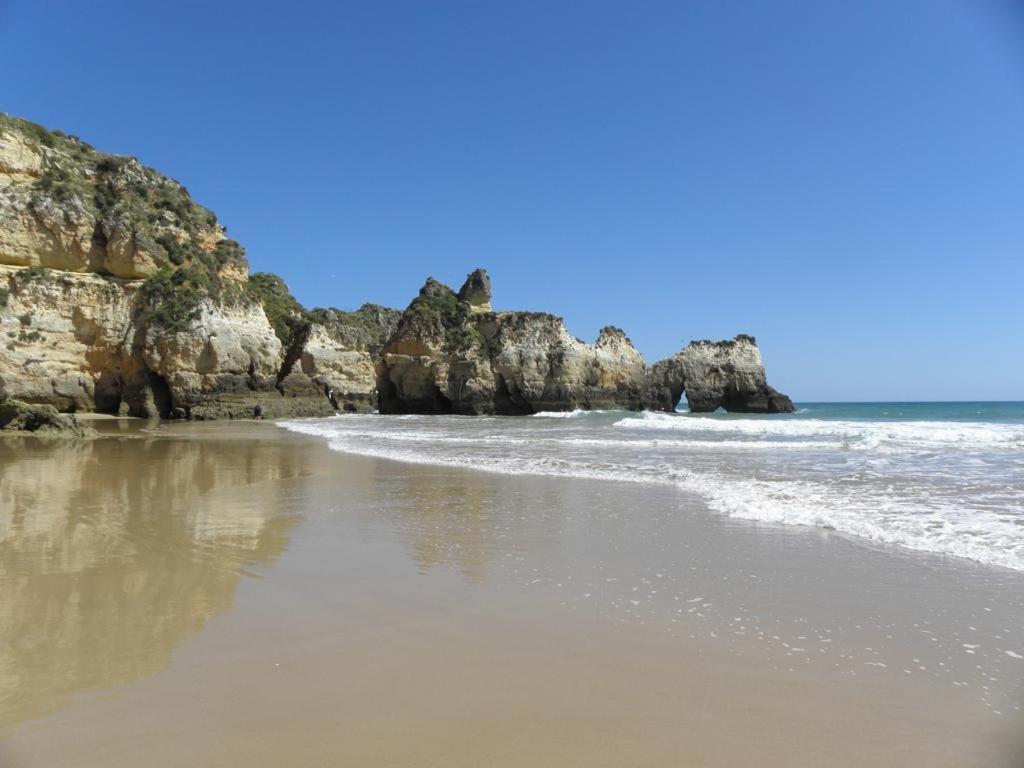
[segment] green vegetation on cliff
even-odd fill
[[[406,310],[402,318],[399,331],[400,335],[424,338],[439,337],[443,339],[442,348],[449,354],[464,354],[484,343],[483,337],[473,322],[470,304],[460,300],[452,289],[434,279],[430,278]]]
[[[114,239],[146,253],[157,266],[186,266],[205,262],[224,235],[214,213],[193,201],[185,186],[130,157],[100,152],[76,137],[47,129],[37,124],[0,113],[0,132],[20,134],[29,144],[39,147],[41,155],[38,177],[32,182],[29,206],[36,213],[59,221],[68,217],[80,221],[84,215],[95,219],[94,245],[104,248]],[[235,252],[215,254],[216,262],[225,263],[235,260],[244,265],[240,247],[235,244],[227,246]]]
[[[195,258],[184,266],[164,266],[155,274],[146,279],[141,288],[144,299],[143,318],[148,324],[171,333],[184,331],[200,316],[202,303],[206,300],[227,304],[239,304],[253,299],[246,290],[246,284],[234,279],[221,277],[225,267],[235,267],[244,263],[244,249],[234,240],[221,240],[210,254],[199,250]]]
[[[255,273],[250,275],[247,290],[251,296],[262,304],[265,313],[279,340],[287,347],[293,340],[309,323],[309,313],[291,294],[283,279],[273,273]]]
[[[149,274],[142,286],[141,318],[152,326],[171,332],[183,331],[199,318],[203,301],[232,304],[259,301],[269,305],[275,329],[284,341],[292,329],[286,328],[290,313],[266,283],[249,288],[244,279],[248,267],[241,244],[225,237],[214,213],[193,201],[186,187],[129,157],[100,152],[78,138],[0,113],[0,132],[19,134],[29,146],[39,149],[39,174],[31,183],[27,207],[41,219],[57,222],[72,221],[78,226],[94,227],[92,242],[106,257],[91,263],[97,272],[105,271],[111,253],[144,266],[144,271],[120,275],[136,277]],[[42,266],[20,271],[16,279],[23,282],[47,276]]]
[[[353,311],[344,311],[336,309],[317,308],[311,311],[310,317],[313,321],[326,327],[331,334],[348,348],[378,352],[392,336],[402,316],[402,311],[368,303]]]

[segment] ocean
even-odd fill
[[[323,437],[332,450],[399,461],[517,475],[567,476],[643,484],[673,485],[698,497],[715,513],[772,525],[827,528],[880,543],[971,560],[991,566],[1024,570],[1024,402],[805,403],[790,415],[695,414],[610,411],[543,413],[528,417],[497,417],[348,415],[279,423],[288,430]],[[635,514],[643,514],[643,501],[638,501]]]

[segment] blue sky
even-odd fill
[[[573,333],[591,341],[603,324],[621,325],[649,360],[671,354],[689,339],[754,333],[761,343],[771,382],[797,399],[1024,399],[1024,4],[1015,0],[780,0],[640,2],[178,2],[0,0],[0,109],[81,136],[103,150],[133,154],[186,184],[247,248],[253,269],[279,272],[304,304],[354,308],[366,300],[404,307],[429,274],[456,286],[478,264],[491,271],[497,308],[546,310],[562,314]]]

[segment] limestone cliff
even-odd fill
[[[684,392],[692,410],[791,411],[791,401],[767,385],[759,350],[751,336],[724,342],[695,342],[676,355],[648,368],[623,331],[607,326],[592,345],[571,336],[560,317],[546,313],[494,311],[490,278],[482,268],[470,274],[458,292],[430,278],[404,312],[367,303],[358,310],[306,309],[293,298],[282,278],[264,272],[250,276],[242,245],[227,238],[215,215],[192,200],[185,187],[130,158],[99,152],[77,138],[0,114],[0,391],[0,395],[57,409],[196,419],[248,417],[258,403],[268,417],[379,410],[388,413],[520,414],[567,409],[673,409]]]
[[[277,386],[285,348],[268,320],[259,291],[250,285],[242,246],[226,237],[214,214],[194,202],[183,186],[130,158],[98,152],[81,140],[0,114],[0,333],[0,397],[9,396],[67,411],[92,410],[147,416],[206,418],[248,415],[259,401],[268,414],[325,414],[333,411],[324,395],[287,399]]]
[[[471,274],[459,293],[430,278],[403,315],[394,336],[384,349],[384,375],[380,407],[383,412],[411,412],[481,414],[525,414],[539,411],[605,408],[641,408],[645,364],[622,330],[605,327],[594,344],[587,344],[570,335],[559,317],[544,313],[518,312],[496,312],[491,309],[490,280],[482,269]]]
[[[27,267],[36,266],[75,272],[94,272],[130,279],[147,278],[163,267],[212,258],[218,244],[226,238],[213,213],[194,203],[183,186],[130,158],[99,152],[75,137],[49,131],[29,122],[0,114],[0,258],[0,263]]]
[[[367,303],[356,311],[346,312],[335,309],[316,309],[311,314],[311,324],[298,361],[298,370],[324,393],[335,409],[344,412],[370,412],[378,407],[378,383],[382,374],[382,348],[395,331],[402,315],[402,311]]]
[[[584,409],[620,409],[637,410],[641,408],[644,371],[643,359],[622,330],[614,327],[603,328],[594,344],[587,344],[569,334],[561,318],[543,313],[502,312],[486,318],[482,329],[494,353],[492,360],[499,400],[512,406],[503,408],[504,412],[514,413]]]
[[[768,386],[760,352],[755,339],[748,335],[742,334],[729,341],[694,341],[674,356],[654,364],[648,369],[645,399],[646,407],[651,410],[673,411],[684,393],[691,412],[711,412],[721,407],[730,412],[751,413],[788,413],[794,410],[792,400]]]

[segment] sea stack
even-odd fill
[[[648,410],[674,411],[684,393],[691,413],[712,412],[719,408],[736,413],[790,413],[795,410],[791,399],[768,385],[762,358],[754,337],[742,333],[729,341],[693,341],[675,355],[652,365],[648,370],[644,404]]]

